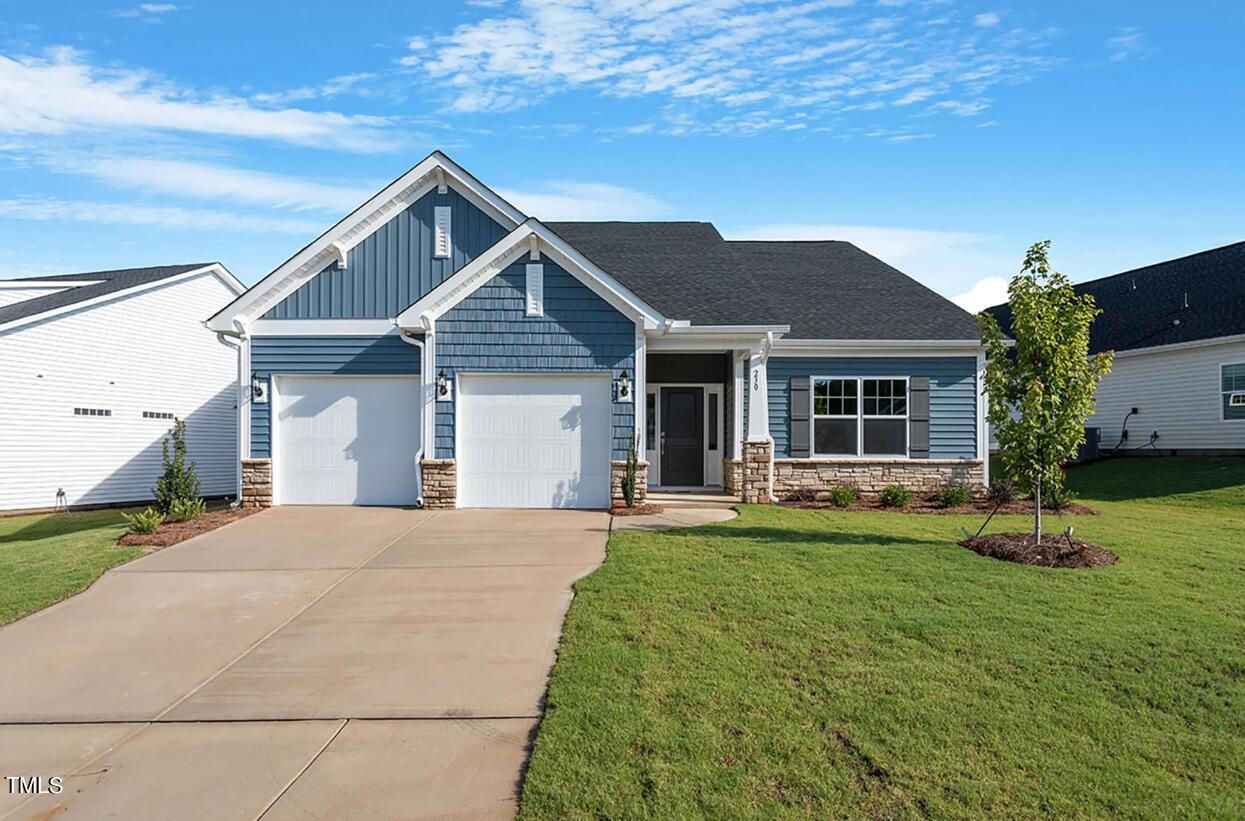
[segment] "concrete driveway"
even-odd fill
[[[116,569],[78,596],[0,630],[0,776],[61,776],[62,793],[15,797],[0,783],[0,816],[8,818],[98,818],[323,819],[511,816],[573,582],[601,563],[610,521],[605,513],[562,511],[416,511],[376,508],[276,508]]]

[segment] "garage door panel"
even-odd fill
[[[421,400],[420,379],[407,377],[303,377],[279,376],[275,425],[275,492],[279,504],[414,504],[418,494],[415,461],[419,448]]]
[[[516,507],[603,508],[609,506],[609,460],[611,425],[610,379],[606,376],[546,375],[468,375],[461,377],[460,391],[458,459],[460,505],[466,507]]]

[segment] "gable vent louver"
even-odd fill
[[[434,206],[434,258],[449,258],[451,254],[451,206]]]

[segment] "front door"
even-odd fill
[[[704,443],[703,388],[673,387],[661,389],[662,439],[661,444],[661,483],[666,486],[704,486]]]

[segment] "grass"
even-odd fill
[[[1071,471],[1069,482],[1101,515],[1070,518],[1078,534],[1120,554],[1118,565],[1094,570],[1055,570],[1015,565],[984,558],[954,544],[960,524],[976,529],[981,518],[744,507],[738,520],[695,530],[614,535],[604,567],[578,583],[521,800],[521,817],[1020,817],[1046,816],[1231,817],[1245,816],[1245,459],[1166,459],[1104,462]],[[1028,518],[1013,516],[992,522],[991,530],[1026,530]]]
[[[6,624],[64,599],[86,588],[107,570],[142,555],[142,548],[117,546],[116,542],[126,526],[118,510],[101,510],[0,518],[0,624]]]

